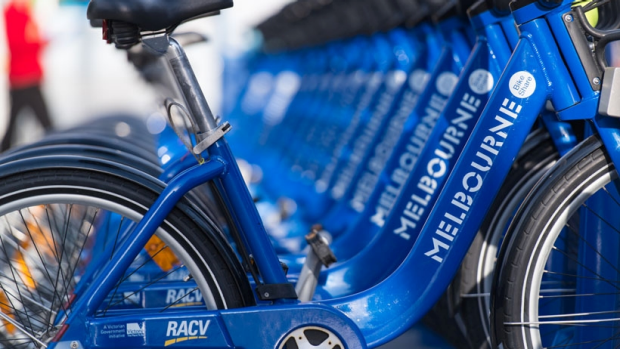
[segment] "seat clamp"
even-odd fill
[[[150,53],[156,56],[161,56],[165,54],[168,50],[170,43],[169,35],[164,31],[162,32],[142,32],[142,41],[144,45]]]
[[[194,154],[200,154],[220,139],[227,133],[231,130],[231,126],[228,122],[224,122],[224,123],[220,125],[216,128],[211,130],[207,133],[205,138],[196,145],[193,149]]]

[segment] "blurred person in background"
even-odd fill
[[[52,124],[48,112],[41,90],[41,85],[43,77],[43,70],[40,61],[40,54],[45,44],[40,35],[31,11],[29,0],[9,0],[4,9],[4,16],[9,56],[9,80],[10,102],[11,106],[9,122],[1,146],[0,151],[5,151],[10,148],[20,112],[26,108],[30,108],[39,122],[46,131],[52,128]]]

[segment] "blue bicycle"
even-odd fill
[[[393,272],[356,294],[301,304],[273,249],[224,137],[230,124],[215,122],[180,46],[169,35],[179,22],[233,5],[226,1],[179,2],[175,9],[151,2],[92,1],[88,16],[104,19],[107,38],[122,48],[142,43],[168,73],[169,90],[165,105],[191,120],[194,153],[201,163],[180,172],[166,184],[137,169],[105,159],[58,154],[15,160],[0,166],[0,215],[3,221],[2,250],[4,261],[1,303],[2,340],[7,346],[76,348],[115,347],[212,347],[293,348],[298,347],[361,348],[380,345],[397,335],[423,316],[450,282],[532,126],[549,98],[561,119],[594,118],[599,97],[596,80],[589,79],[581,57],[591,57],[588,44],[577,50],[571,43],[586,40],[565,26],[567,12],[580,25],[598,35],[597,47],[602,51],[610,37],[594,31],[568,1],[558,5],[525,0],[515,5],[514,17],[521,30],[519,42],[492,92],[486,84],[462,84],[489,100],[485,107],[467,98],[470,107],[482,109],[479,119],[443,187],[419,232],[412,229],[415,199],[409,192],[420,187],[406,184],[385,225],[394,227],[396,241],[411,240],[411,246]],[[214,199],[225,209],[235,250],[214,222],[183,195],[195,187],[210,180],[215,188]],[[481,1],[469,12],[476,27],[508,33],[511,23],[499,20],[492,7]],[[118,305],[147,302],[161,297],[136,297],[135,283],[148,285],[164,281],[158,292],[170,300],[168,305],[157,304],[140,309]],[[614,118],[599,117],[593,130],[610,145],[617,138]],[[172,296],[165,282],[178,283],[179,278],[190,286],[180,296],[177,287]],[[479,45],[483,60],[487,68],[498,64],[484,45]],[[447,175],[447,165],[440,160],[430,167],[430,175]],[[527,328],[536,321],[500,321],[500,325]],[[189,294],[201,305],[174,307]],[[160,267],[160,274],[135,272],[154,263]],[[557,331],[559,338],[572,338],[570,331]],[[565,60],[577,67],[569,72]],[[601,106],[614,106],[609,98]],[[174,258],[160,258],[172,251]],[[511,49],[505,45],[506,59]]]

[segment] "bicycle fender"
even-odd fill
[[[30,147],[7,154],[0,159],[0,163],[5,163],[28,158],[52,155],[74,155],[113,161],[119,163],[124,164],[147,173],[152,176],[159,176],[163,170],[154,163],[153,163],[133,154],[120,150],[113,149],[106,147],[91,145],[65,144],[60,144],[56,145],[47,145],[39,147]]]
[[[5,176],[21,173],[55,168],[75,169],[77,170],[81,169],[100,172],[124,178],[138,184],[144,185],[154,190],[159,193],[165,187],[165,183],[150,175],[133,167],[114,161],[75,154],[35,155],[28,158],[5,162],[0,165],[0,179]]]

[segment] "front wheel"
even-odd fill
[[[620,246],[620,195],[618,191],[618,174],[597,137],[590,137],[555,166],[545,180],[537,185],[533,194],[523,205],[508,232],[498,262],[500,267],[494,281],[492,322],[495,345],[508,348],[617,348],[620,343],[620,260],[618,251]]]

